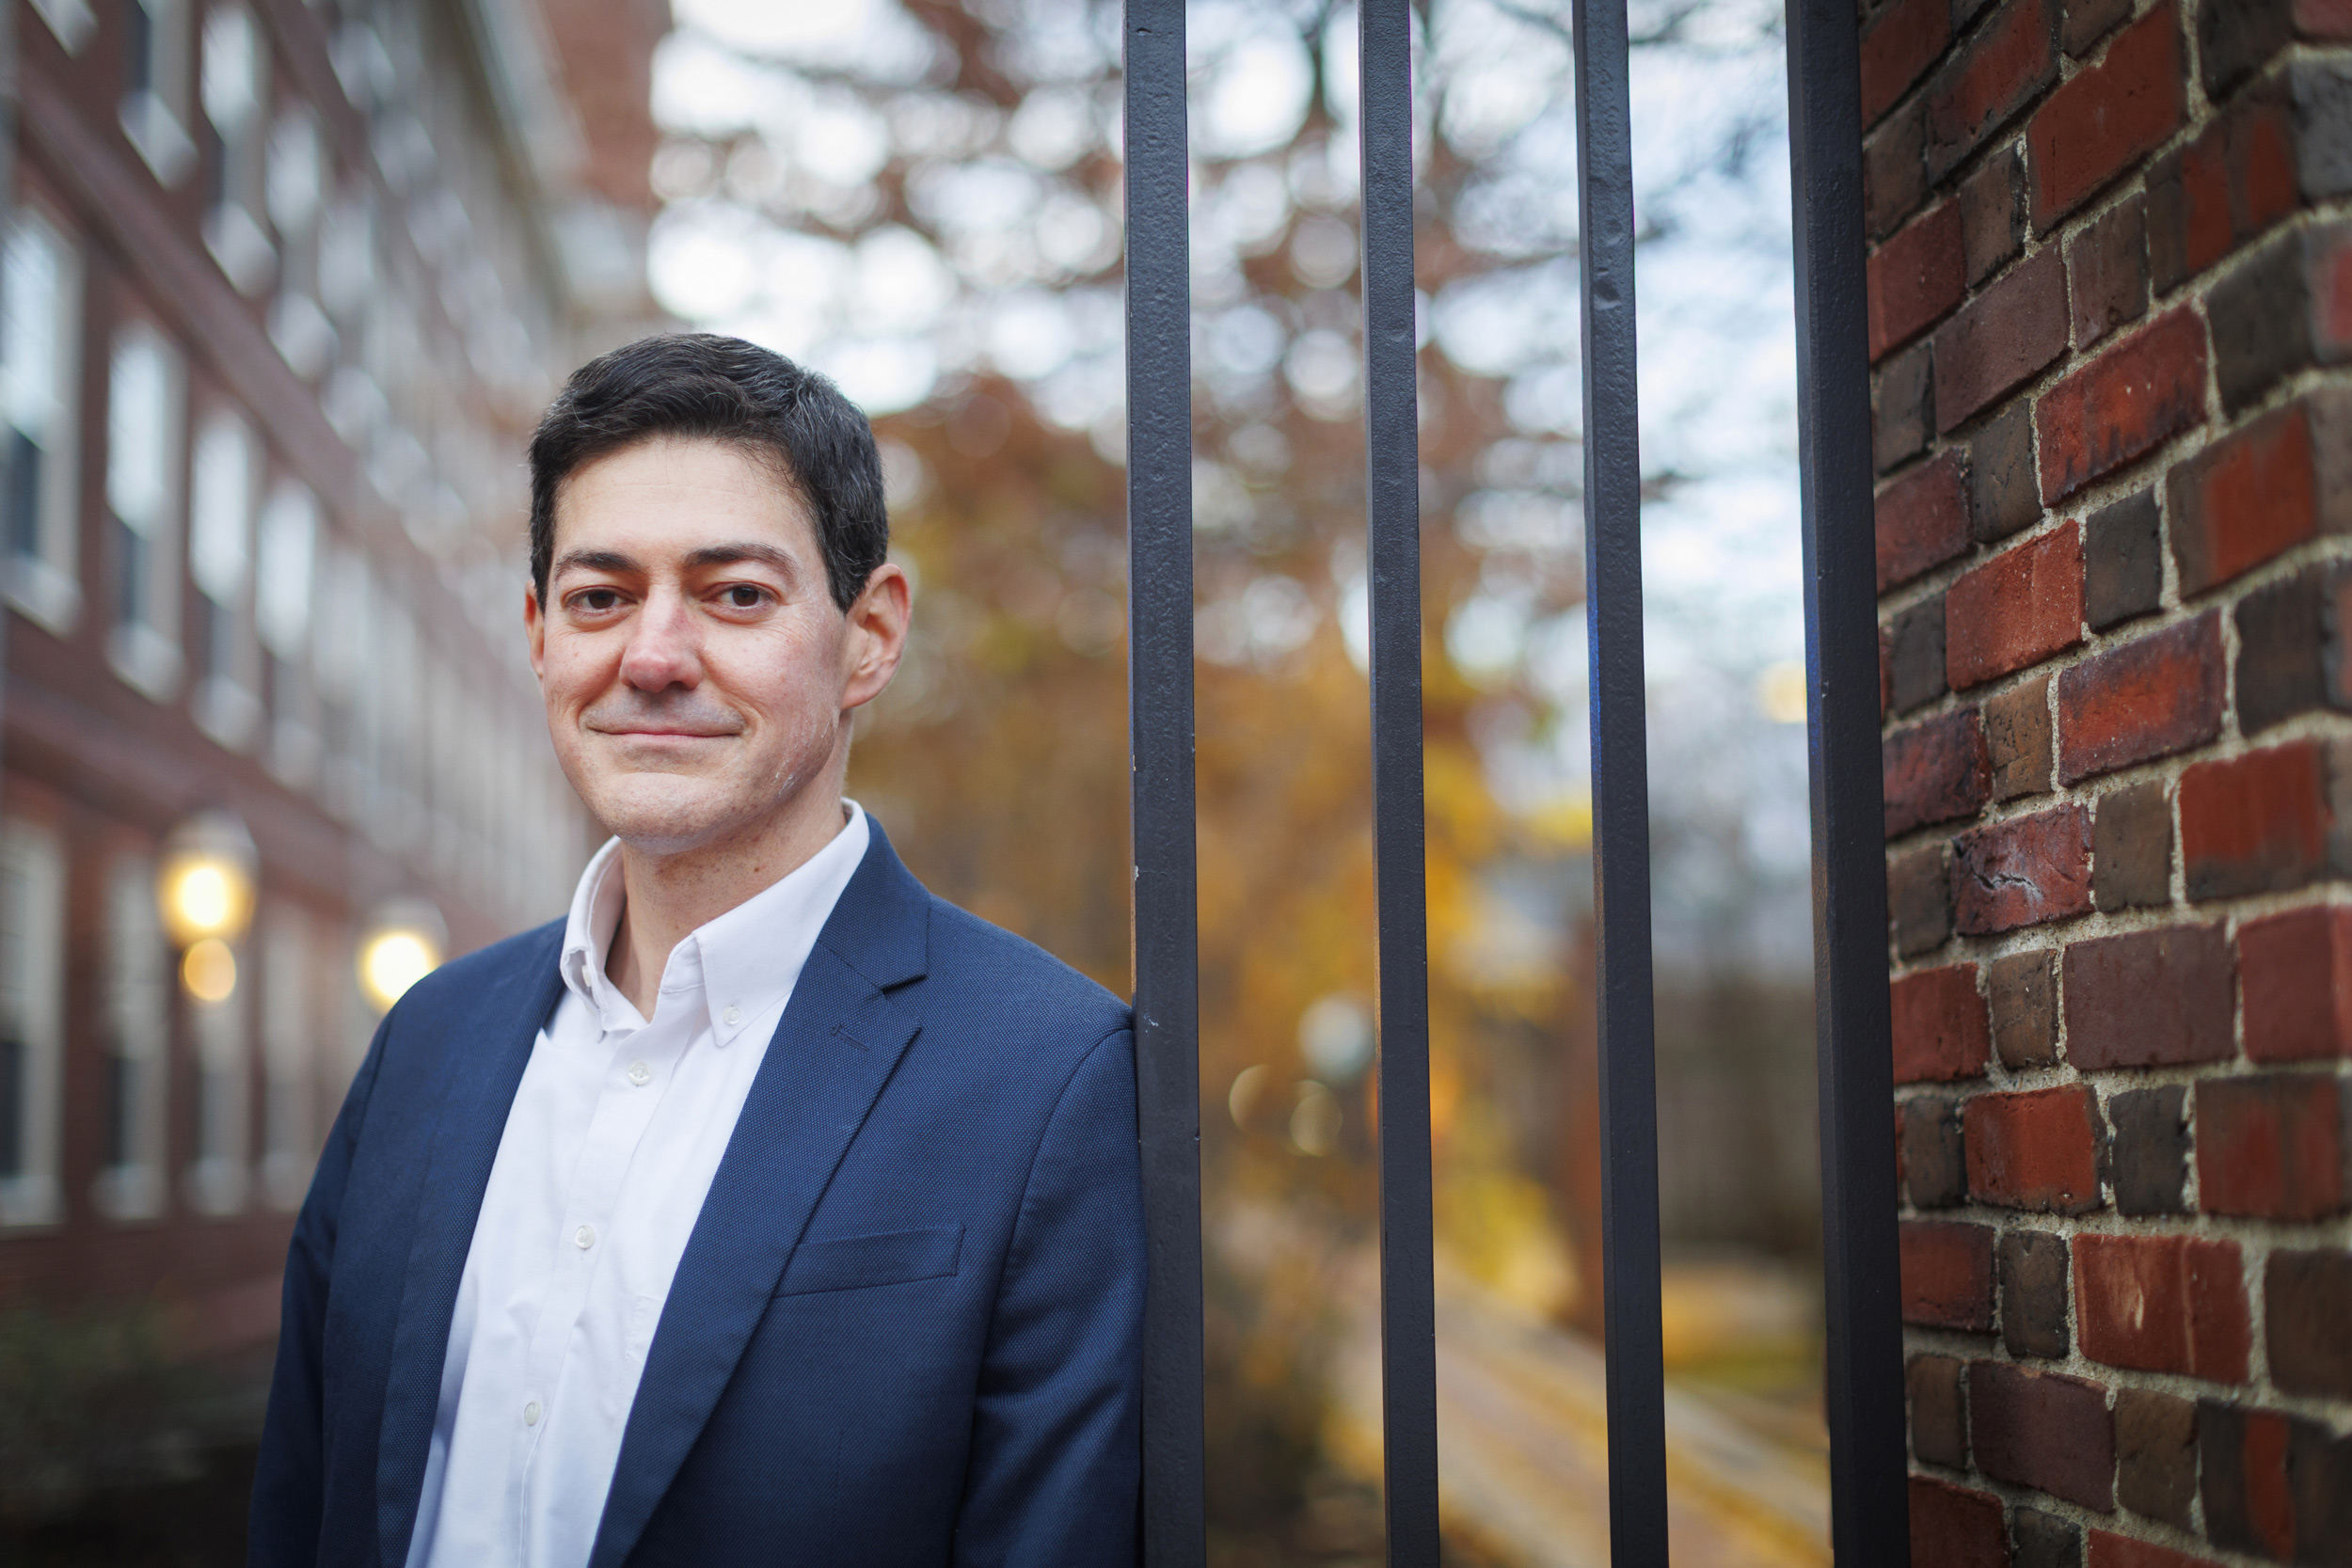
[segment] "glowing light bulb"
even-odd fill
[[[237,981],[237,966],[234,953],[227,943],[216,938],[205,938],[191,945],[183,960],[182,975],[184,986],[196,1000],[208,1004],[223,1003],[232,994]]]
[[[359,968],[361,983],[371,1002],[379,1011],[388,1009],[417,981],[438,966],[439,957],[423,934],[408,930],[387,930],[373,937],[361,950]]]

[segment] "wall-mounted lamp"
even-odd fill
[[[252,838],[238,816],[227,812],[208,812],[190,817],[174,829],[165,841],[155,888],[159,914],[170,942],[184,951],[181,970],[183,986],[197,1000],[207,1003],[224,1002],[234,990],[238,974],[233,944],[246,932],[252,916],[259,858]]]
[[[387,1012],[408,988],[440,964],[448,942],[446,927],[437,908],[423,900],[401,899],[380,906],[361,941],[358,957],[358,973],[363,994],[376,1013]]]

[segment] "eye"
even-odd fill
[[[605,612],[618,607],[621,598],[616,590],[605,587],[596,587],[583,590],[574,595],[571,601],[575,609],[594,613]]]
[[[722,591],[723,602],[729,608],[740,610],[758,609],[770,596],[767,590],[752,584],[739,583],[728,586]]]

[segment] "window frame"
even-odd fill
[[[187,397],[185,359],[176,345],[144,317],[133,316],[117,326],[109,358],[106,463],[107,567],[113,620],[107,638],[108,661],[119,677],[156,703],[168,703],[178,694],[187,664],[181,643],[182,604],[180,553],[184,529]],[[152,351],[160,369],[153,450],[143,455],[156,471],[152,489],[144,489],[126,451],[126,433],[136,413],[125,406],[127,356],[137,351]],[[136,618],[125,615],[126,602],[135,605]]]
[[[33,503],[35,549],[20,552],[14,534],[13,474],[9,477],[8,537],[0,540],[8,560],[2,586],[8,605],[60,638],[69,635],[79,618],[83,598],[80,572],[81,385],[86,335],[84,263],[70,230],[37,201],[19,200],[6,235],[0,289],[12,292],[20,245],[42,245],[53,266],[44,315],[50,325],[46,427],[37,437],[17,420],[12,321],[0,328],[0,401],[8,404],[0,417],[26,443],[38,447],[43,459]]]
[[[103,1113],[108,1139],[92,1189],[93,1205],[103,1217],[122,1224],[163,1219],[168,1207],[165,1173],[167,1151],[171,1040],[171,994],[176,966],[155,906],[153,861],[142,853],[121,853],[109,865],[106,886],[103,1016],[106,1033],[101,1054],[107,1069]],[[124,1159],[111,1159],[119,1141]]]
[[[0,1031],[12,1022],[21,1051],[15,1097],[17,1169],[0,1173],[0,1230],[56,1225],[64,1218],[60,1180],[65,1038],[66,928],[71,869],[63,838],[51,825],[15,816],[0,816]]]

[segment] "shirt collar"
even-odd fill
[[[845,800],[849,818],[842,830],[803,865],[685,937],[665,966],[660,989],[669,994],[700,987],[714,1043],[723,1048],[787,999],[823,926],[864,856],[871,840],[867,820],[859,804]],[[625,904],[618,839],[601,847],[586,867],[575,891],[559,963],[563,983],[597,1015],[605,1030],[644,1022],[605,974],[605,960]]]

